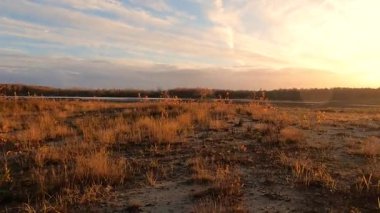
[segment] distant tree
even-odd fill
[[[209,89],[200,89],[199,91],[200,97],[201,99],[205,99],[209,97],[213,94],[213,90]]]

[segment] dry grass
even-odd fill
[[[330,190],[334,191],[336,188],[336,182],[330,174],[327,169],[325,165],[321,164],[317,164],[313,163],[313,161],[308,158],[301,157],[297,158],[291,158],[287,156],[283,152],[279,156],[281,164],[285,166],[290,168],[295,179],[294,181],[302,184],[306,186],[315,185],[321,185],[325,187]]]
[[[254,125],[253,128],[255,130],[263,134],[264,134],[269,131],[270,131],[269,128],[270,130],[270,125],[263,123],[258,123]]]
[[[280,132],[279,136],[280,141],[285,142],[291,142],[298,143],[303,141],[304,139],[304,135],[302,131],[301,130],[294,127],[289,127],[291,126],[281,129]]]
[[[76,143],[69,143],[63,146],[55,147],[45,147],[39,148],[35,156],[35,166],[30,172],[30,179],[35,187],[24,189],[25,196],[32,193],[37,202],[37,206],[45,205],[47,203],[46,199],[49,198],[49,202],[52,206],[56,206],[62,208],[78,202],[82,203],[93,202],[100,200],[104,200],[105,191],[109,192],[109,186],[123,184],[130,173],[130,169],[128,164],[125,159],[118,157],[112,157],[109,152],[104,149],[97,150],[94,146],[83,143]],[[14,186],[23,187],[21,182]]]
[[[278,144],[279,142],[279,138],[278,127],[272,124],[263,124],[259,123],[261,124],[256,124],[254,127],[254,129],[260,133],[260,135],[259,140],[265,144]]]
[[[202,199],[195,204],[192,209],[192,212],[201,213],[212,213],[231,212],[239,212],[243,213],[244,212],[249,212],[242,207],[243,206],[235,205],[231,206],[228,202],[218,201],[216,201],[212,199],[206,198],[207,199]]]
[[[231,116],[234,110],[220,103],[212,104],[204,103],[204,108],[194,103],[183,105],[176,101],[157,103],[134,103],[127,106],[116,103],[42,100],[16,100],[12,101],[0,100],[1,107],[0,128],[3,133],[0,137],[8,143],[11,155],[7,157],[10,163],[1,163],[1,190],[5,190],[12,197],[29,204],[24,205],[24,210],[43,209],[62,211],[66,211],[68,207],[77,203],[90,203],[105,199],[104,194],[109,195],[113,189],[109,186],[123,185],[133,172],[146,171],[145,178],[150,185],[155,185],[158,173],[164,177],[170,172],[170,168],[152,167],[145,171],[144,165],[133,165],[115,151],[115,147],[120,149],[122,144],[135,143],[147,143],[156,145],[156,153],[163,152],[171,152],[170,144],[185,142],[187,137],[194,131],[195,125],[199,128],[222,128],[225,117]],[[218,108],[212,116],[210,113],[211,108]],[[158,148],[162,144],[169,144],[164,148]],[[117,116],[112,116],[117,112]]]
[[[236,170],[227,165],[223,166],[218,166],[216,169],[215,180],[214,185],[214,189],[219,197],[223,197],[230,198],[241,196],[242,192],[242,183],[239,172]]]
[[[127,164],[126,160],[122,158],[116,159],[112,159],[109,154],[106,150],[103,149],[99,151],[94,153],[89,153],[86,155],[80,155],[75,158],[75,165],[74,177],[82,182],[99,183],[118,184],[122,184],[128,176],[127,168]]]
[[[367,193],[372,193],[376,194],[380,193],[380,177],[378,176],[376,176],[371,173],[367,175],[363,174],[358,178],[358,180],[356,186],[357,191],[360,193],[366,192]]]
[[[370,137],[366,139],[361,145],[360,153],[368,157],[375,158],[376,156],[380,156],[380,138],[374,137]]]
[[[227,128],[227,126],[225,122],[226,121],[220,120],[211,120],[209,123],[209,128],[213,130],[219,130]]]
[[[25,129],[14,137],[10,138],[25,144],[35,143],[39,143],[44,142],[48,140],[53,140],[62,139],[66,137],[69,137],[73,135],[73,130],[69,127],[67,125],[63,124],[56,118],[52,114],[44,113],[34,118],[30,121],[25,124]]]
[[[95,128],[99,123],[93,119],[86,122],[82,117],[79,123],[88,125],[76,126],[71,116],[75,116],[77,112],[103,109],[105,105],[100,103],[55,101],[51,100],[27,100],[8,101],[0,100],[3,119],[2,128],[5,132],[3,139],[8,145],[0,144],[6,155],[7,162],[0,164],[5,170],[0,173],[2,178],[0,186],[1,196],[5,193],[9,199],[29,202],[21,207],[26,211],[67,211],[68,206],[78,203],[96,202],[105,199],[105,195],[110,193],[111,185],[121,185],[128,178],[130,169],[128,162],[123,158],[117,156],[97,142],[111,143],[115,141],[115,131],[101,127]],[[113,103],[107,107],[115,107]],[[97,135],[97,137],[90,136],[86,134]],[[111,123],[116,124],[113,120]]]
[[[204,183],[213,182],[215,179],[215,177],[208,167],[207,163],[205,159],[201,157],[196,157],[192,159],[191,159],[189,163],[190,166],[193,173],[191,179],[196,182],[200,183]]]
[[[196,157],[190,160],[189,165],[193,173],[191,179],[196,183],[207,185],[211,184],[211,187],[204,191],[198,193],[194,195],[199,201],[193,206],[193,210],[196,212],[243,212],[238,199],[242,194],[242,188],[243,186],[240,174],[237,170],[229,165],[220,164],[201,157]]]
[[[292,170],[296,178],[302,183],[303,183],[308,186],[311,184],[318,184],[320,183],[331,190],[335,190],[336,184],[334,180],[329,173],[324,165],[314,165],[310,162],[312,161],[304,160],[296,160],[293,165]]]
[[[145,176],[148,184],[151,186],[155,186],[157,182],[157,179],[155,174],[153,170],[149,170],[151,171],[147,171]]]
[[[227,208],[222,204],[215,201],[211,199],[205,199],[200,201],[193,206],[193,212],[202,213],[212,213],[227,212]]]
[[[139,136],[140,142],[146,138],[149,141],[155,143],[175,143],[182,142],[183,138],[181,135],[186,133],[186,129],[182,125],[181,127],[177,120],[163,119],[158,120],[146,117],[137,121],[134,127],[135,131],[139,132],[140,138]]]
[[[379,182],[377,158],[380,153],[379,137],[369,137],[362,142],[352,145],[353,149],[370,160],[364,160],[361,156],[351,155],[352,159],[345,159],[347,143],[333,143],[328,140],[339,138],[344,134],[332,132],[334,137],[321,137],[335,130],[325,129],[332,127],[343,128],[348,132],[350,128],[374,129],[378,123],[365,124],[369,120],[377,123],[378,111],[369,112],[358,110],[352,113],[335,110],[288,109],[276,108],[264,102],[247,104],[232,104],[224,101],[214,102],[196,102],[184,103],[177,100],[167,100],[155,103],[146,102],[136,103],[108,103],[93,101],[13,100],[0,100],[0,201],[8,205],[13,200],[12,204],[22,211],[31,212],[71,212],[77,207],[102,203],[114,198],[116,191],[127,186],[132,190],[146,185],[157,186],[157,182],[164,183],[186,179],[188,184],[204,188],[201,192],[194,194],[194,212],[244,212],[241,198],[246,191],[244,187],[261,186],[261,182],[255,179],[263,173],[267,175],[278,174],[272,184],[280,184],[293,190],[294,183],[303,187],[299,187],[297,192],[301,193],[315,187],[325,192],[327,197],[331,191],[343,194],[360,209],[364,208],[361,202],[370,200],[371,204],[379,197]],[[309,133],[314,134],[318,142],[309,146],[297,146],[304,141],[314,139]],[[363,169],[363,163],[373,169],[360,175],[355,173],[357,168]],[[362,131],[360,137],[351,137],[354,141],[375,133]],[[141,211],[143,203],[129,209]],[[183,163],[187,161],[189,169],[183,169]],[[160,187],[145,187],[151,190],[159,190]],[[327,141],[319,141],[319,137]],[[355,188],[352,192],[347,189]]]

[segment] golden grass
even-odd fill
[[[326,187],[332,190],[335,190],[336,185],[335,181],[331,176],[324,165],[312,165],[311,161],[303,160],[296,160],[293,165],[292,170],[297,179],[303,183],[308,186],[313,183],[321,183]]]
[[[95,184],[103,184],[112,185],[123,184],[129,174],[129,166],[124,158],[116,157],[111,157],[109,153],[104,149],[96,150],[94,146],[85,145],[85,143],[72,143],[59,147],[47,147],[39,148],[34,158],[36,163],[31,172],[31,179],[37,188],[33,189],[36,193],[37,199],[43,199],[47,195],[58,193],[55,197],[56,199],[60,198],[61,194],[65,194],[65,192],[75,190],[86,191]]]
[[[200,200],[193,206],[194,212],[243,212],[238,199],[242,194],[242,190],[243,184],[238,170],[227,164],[216,163],[209,159],[202,157],[194,157],[188,162],[192,172],[191,180],[195,182],[206,185],[208,184],[212,186],[204,191],[195,194],[194,196]]]
[[[278,144],[279,142],[279,138],[278,127],[277,127],[272,124],[258,124],[254,126],[255,130],[259,132],[260,134],[260,138],[258,139],[262,142],[266,144]]]
[[[298,143],[303,141],[304,139],[304,135],[302,131],[301,130],[294,127],[289,126],[280,130],[280,132],[279,137],[280,141],[285,142],[291,142]]]
[[[7,160],[5,160],[4,167],[3,165],[0,181],[0,186],[2,186],[10,184],[13,180],[12,181],[11,171],[8,165]]]
[[[213,173],[209,169],[207,165],[207,163],[205,159],[200,157],[196,157],[192,159],[191,159],[189,163],[189,164],[191,167],[193,173],[191,179],[196,182],[203,183],[213,182],[215,179],[215,177]]]
[[[220,203],[211,199],[203,199],[194,205],[192,209],[193,212],[202,213],[213,213],[226,212],[226,210],[227,208]]]
[[[43,142],[47,140],[62,139],[73,135],[73,130],[69,127],[67,125],[63,124],[56,119],[53,114],[44,113],[35,118],[24,125],[27,127],[13,138],[10,138],[23,143],[32,143]]]
[[[359,152],[364,155],[368,157],[372,157],[373,158],[377,156],[380,156],[380,138],[374,137],[369,137],[364,141],[362,142],[361,147]]]
[[[227,128],[227,126],[225,122],[226,121],[220,120],[211,120],[209,123],[209,128],[213,130],[218,130]]]
[[[210,115],[209,110],[207,107],[203,107],[203,108],[198,109],[192,113],[194,116],[194,120],[197,125],[204,129],[208,129],[209,128],[209,124],[211,119]]]
[[[42,210],[51,211],[67,211],[67,206],[77,203],[90,202],[100,199],[104,200],[104,195],[108,185],[114,185],[123,184],[129,173],[129,167],[125,159],[112,155],[106,148],[101,148],[95,143],[82,141],[80,136],[66,120],[68,116],[63,113],[59,115],[51,112],[61,105],[51,102],[41,101],[39,105],[35,105],[35,99],[30,106],[25,102],[21,102],[16,109],[9,109],[29,116],[15,116],[22,129],[8,134],[4,137],[6,141],[13,141],[22,145],[11,148],[17,150],[8,152],[13,166],[9,168],[8,164],[1,164],[5,169],[1,184],[1,190],[9,190],[9,195],[25,202],[29,200],[30,204],[25,204],[23,210],[28,211]],[[108,136],[99,131],[103,141],[110,142],[110,139],[104,140]],[[19,168],[30,168],[24,171]],[[66,105],[75,104],[62,102]],[[18,175],[21,171],[22,176]]]
[[[269,131],[270,127],[269,124],[261,123],[256,123],[258,124],[254,124],[253,129],[263,134],[264,134]]]
[[[5,101],[0,99],[1,107],[0,127],[5,141],[13,141],[21,146],[10,146],[16,151],[11,153],[11,163],[17,167],[13,168],[7,163],[1,163],[1,186],[11,194],[28,203],[24,209],[31,212],[35,208],[62,211],[66,211],[68,206],[78,203],[95,202],[104,198],[103,194],[110,194],[109,186],[124,184],[134,169],[131,164],[113,150],[123,143],[150,143],[155,145],[168,144],[165,151],[170,151],[170,144],[185,142],[187,136],[193,132],[195,125],[201,127],[205,121],[207,128],[213,125],[214,120],[209,113],[211,107],[222,106],[221,104],[213,105],[205,103],[203,108],[193,102],[182,106],[178,101],[161,103],[135,103],[129,104],[94,102],[39,100],[19,100]],[[156,185],[158,172],[164,177],[171,168],[155,168],[151,167],[145,175],[149,185]],[[217,112],[215,116],[219,119],[230,114],[228,106]],[[120,112],[115,116],[110,116],[109,112]],[[21,179],[18,175],[19,172],[24,172]],[[137,167],[135,171],[145,170]],[[26,171],[19,170],[27,167]],[[29,182],[33,185],[24,185]],[[15,193],[10,191],[11,187]]]
[[[218,196],[226,197],[228,198],[236,196],[240,196],[242,192],[242,182],[238,171],[234,169],[233,169],[228,165],[224,165],[226,166],[217,166],[216,170],[214,186],[214,190],[216,190],[218,194]]]
[[[103,149],[99,151],[94,153],[89,153],[86,155],[80,155],[75,158],[75,165],[74,177],[82,182],[87,181],[91,183],[102,183],[119,184],[123,183],[128,176],[127,169],[127,164],[126,160],[122,158],[116,159],[112,159],[109,155],[106,150]]]
[[[279,158],[281,164],[285,166],[290,168],[292,172],[294,177],[294,181],[302,184],[306,186],[315,185],[313,184],[321,185],[332,191],[336,189],[337,184],[334,178],[330,174],[327,169],[325,165],[321,164],[317,164],[313,163],[313,161],[308,158],[298,157],[300,158],[291,158],[287,156],[283,153],[280,153]]]
[[[145,138],[149,141],[153,143],[173,143],[182,142],[183,138],[181,135],[182,133],[186,133],[186,129],[184,129],[179,125],[178,121],[169,119],[162,119],[158,120],[147,117],[139,119],[134,126],[134,130],[138,132],[138,142],[142,142]]]
[[[148,170],[150,171],[147,171],[145,175],[147,182],[150,186],[155,186],[157,182],[157,179],[155,174],[153,170]]]
[[[41,100],[0,100],[0,139],[1,143],[0,168],[0,196],[10,196],[22,210],[32,212],[36,211],[67,212],[74,206],[99,202],[112,198],[114,190],[123,185],[133,184],[132,178],[137,181],[142,180],[144,185],[156,186],[158,181],[172,176],[174,163],[161,162],[159,157],[186,152],[184,159],[191,158],[188,162],[191,173],[190,179],[195,183],[202,184],[206,190],[201,192],[201,199],[194,205],[194,212],[238,212],[243,210],[240,205],[239,197],[243,194],[244,177],[234,163],[235,154],[250,156],[252,151],[272,157],[279,151],[283,152],[279,157],[280,163],[286,167],[294,182],[306,186],[318,185],[332,191],[337,190],[337,186],[339,175],[332,175],[330,164],[339,165],[329,156],[321,158],[322,154],[315,152],[316,148],[293,146],[286,142],[299,144],[306,139],[304,129],[315,130],[322,125],[341,125],[338,121],[365,128],[365,119],[359,119],[357,114],[349,114],[298,109],[293,112],[272,107],[265,103],[235,104],[220,102],[183,103],[177,100],[154,103],[147,102],[126,104],[118,103]],[[208,153],[202,149],[194,157],[180,148],[193,146],[188,142],[202,138],[205,132],[208,138],[220,133],[229,137],[247,137],[253,144],[235,144],[231,150],[224,150],[225,140]],[[374,173],[366,173],[355,182],[356,190],[366,196],[370,193],[377,196],[380,189],[378,175]],[[369,137],[361,143],[356,152],[376,160],[380,153],[379,138]],[[335,148],[335,146],[327,146],[318,149],[324,151]],[[197,143],[189,151],[197,148]],[[205,143],[206,149],[212,147]],[[263,142],[254,144],[257,140]]]

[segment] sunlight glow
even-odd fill
[[[133,74],[136,70],[154,73],[165,71],[178,74],[176,79],[159,78],[154,86],[148,79],[144,84],[136,83],[137,87],[149,85],[153,88],[167,86],[183,77],[183,70],[192,70],[193,78],[186,78],[186,82],[193,80],[192,87],[223,87],[245,89],[264,86],[268,88],[317,87],[380,87],[380,53],[379,0],[216,0],[208,1],[192,0],[180,1],[158,0],[153,2],[148,0],[71,0],[54,1],[2,0],[0,4],[0,71],[0,78],[16,82],[30,79],[29,83],[43,83],[43,79],[50,83],[54,79],[57,84],[74,81],[62,81],[61,79],[73,79],[72,73],[79,73],[74,77],[80,82],[88,80],[87,76],[92,76],[94,82],[107,76],[108,82],[102,86],[111,85],[116,81],[130,80],[134,83],[142,81],[138,74]],[[231,83],[241,81],[240,76],[250,72],[248,83]],[[217,80],[204,77],[211,74],[222,78]],[[100,64],[105,64],[97,71],[88,72]],[[31,72],[36,76],[34,81],[28,77]],[[209,82],[215,81],[215,85]]]

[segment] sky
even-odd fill
[[[379,25],[380,15],[380,1],[376,0],[0,0],[0,83],[13,83],[36,84],[58,87],[163,89],[181,87],[201,87],[225,89],[275,89],[279,88],[380,87],[380,29]]]

